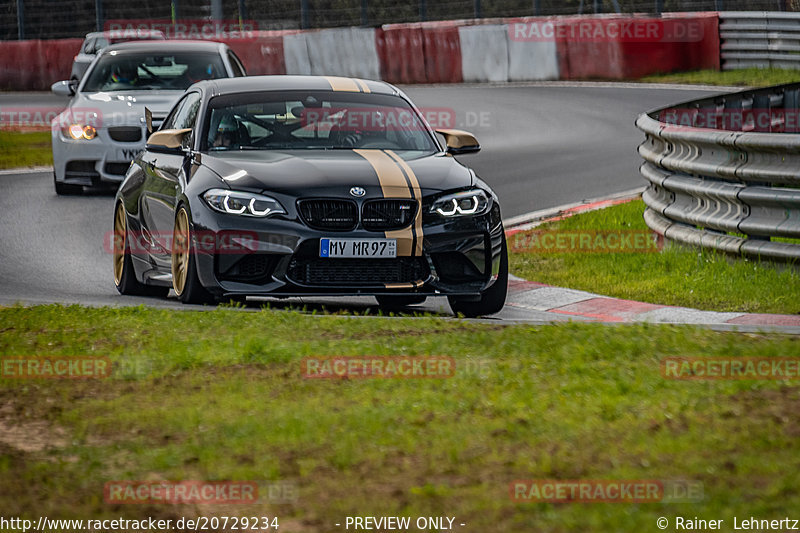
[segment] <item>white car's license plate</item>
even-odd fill
[[[396,258],[396,239],[390,239],[322,238],[320,241],[320,257],[325,258]]]

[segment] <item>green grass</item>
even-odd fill
[[[726,333],[663,325],[604,326],[595,324],[566,324],[542,327],[485,325],[430,317],[393,319],[303,315],[284,311],[244,312],[230,309],[196,312],[44,306],[0,309],[0,355],[101,355],[142,371],[102,380],[0,380],[0,504],[5,516],[81,518],[278,515],[282,531],[333,531],[347,515],[454,516],[471,531],[651,531],[658,516],[688,515],[714,518],[783,516],[800,505],[795,475],[800,464],[800,428],[795,415],[800,396],[795,383],[731,381],[687,382],[662,379],[658,362],[667,356],[800,356],[800,339],[786,336]],[[507,489],[513,479],[574,479],[682,479],[703,483],[703,500],[693,504],[514,504]],[[103,503],[103,485],[110,480],[278,480],[297,487],[297,499],[288,503],[264,502],[248,506],[114,505]],[[484,361],[484,372],[457,371],[451,380],[303,380],[299,366],[306,355],[451,355],[459,368]]]
[[[510,254],[510,271],[525,279],[553,285],[585,290],[604,295],[659,304],[685,306],[707,310],[795,314],[800,312],[800,275],[795,267],[726,256],[715,252],[668,245],[659,253],[606,254],[594,253],[544,254],[527,251]],[[633,229],[647,230],[643,219],[644,203],[640,200],[609,208],[586,213],[538,228],[551,230],[598,229],[623,230]],[[514,240],[521,236],[511,236],[508,243],[513,246]]]
[[[34,166],[41,166],[52,165],[52,153],[50,132],[24,132],[4,130],[0,129],[0,169]]]
[[[705,70],[646,76],[638,81],[653,83],[697,84],[731,86],[759,87],[796,82],[800,82],[800,70],[769,68],[762,69],[756,68],[727,71]]]

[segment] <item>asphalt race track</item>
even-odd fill
[[[403,88],[419,107],[444,112],[452,122],[443,126],[467,129],[475,134],[483,148],[479,154],[464,156],[463,160],[499,193],[505,219],[536,210],[611,194],[644,185],[637,171],[640,161],[635,149],[643,135],[632,125],[639,112],[711,94],[708,89],[686,89],[628,85],[546,83],[542,84],[498,86],[424,86]],[[56,197],[50,172],[0,173],[0,304],[57,302],[93,305],[137,305],[141,303],[159,307],[182,307],[176,300],[123,297],[114,289],[111,256],[104,248],[103,238],[112,228],[113,197],[109,195],[89,195],[81,197]],[[273,306],[298,305],[337,307],[361,311],[375,304],[373,298],[352,298],[343,300],[305,299],[274,301]],[[40,106],[57,104],[63,100],[48,94],[0,93],[0,106]],[[496,317],[503,319],[542,320],[535,313],[508,307]],[[445,298],[433,298],[417,309],[450,314]]]

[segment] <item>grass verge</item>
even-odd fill
[[[795,296],[800,293],[800,274],[791,266],[731,257],[713,251],[688,249],[683,247],[668,245],[658,253],[536,253],[533,247],[509,254],[511,272],[527,280],[588,291],[609,296],[658,304],[684,306],[707,310],[791,314],[800,313],[800,302]],[[567,231],[620,230],[648,230],[643,218],[644,203],[639,200],[604,209],[590,212],[541,226],[537,230]],[[510,250],[518,238],[525,242],[526,234],[517,234],[509,238]]]
[[[696,84],[730,86],[759,87],[796,82],[800,82],[800,71],[774,68],[750,68],[730,71],[705,70],[653,75],[642,78],[638,81],[653,83]]]
[[[0,478],[0,506],[7,516],[83,518],[278,515],[282,532],[329,531],[346,516],[453,516],[470,531],[649,531],[658,517],[680,514],[729,519],[735,516],[777,517],[800,506],[795,475],[800,462],[800,428],[796,416],[800,393],[791,382],[737,381],[688,382],[663,379],[659,361],[668,356],[737,357],[800,356],[800,340],[794,337],[728,333],[676,326],[569,324],[541,327],[495,326],[434,318],[393,319],[306,316],[282,311],[243,312],[230,309],[197,312],[45,306],[0,309],[0,355],[104,355],[136,372],[94,380],[0,380]],[[260,480],[295,484],[297,498],[287,503],[264,501],[246,506],[114,505],[103,502],[103,486],[110,480]],[[513,503],[507,490],[513,479],[684,479],[703,484],[703,499],[688,506],[665,503]],[[452,355],[457,371],[451,379],[308,380],[301,376],[301,360],[310,355]]]
[[[23,132],[0,129],[0,169],[23,167],[52,165],[52,152],[50,132]]]

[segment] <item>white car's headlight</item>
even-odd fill
[[[67,138],[75,140],[83,139],[88,140],[94,139],[97,135],[97,131],[95,127],[91,125],[87,125],[76,123],[65,125],[62,129],[62,134]]]
[[[212,189],[204,193],[203,198],[210,207],[222,213],[256,217],[267,217],[280,214],[286,214],[286,211],[278,201],[270,197],[254,193],[221,189]]]
[[[430,211],[445,217],[470,216],[482,215],[487,211],[490,204],[489,199],[484,191],[477,189],[444,196],[436,200],[432,205]]]

